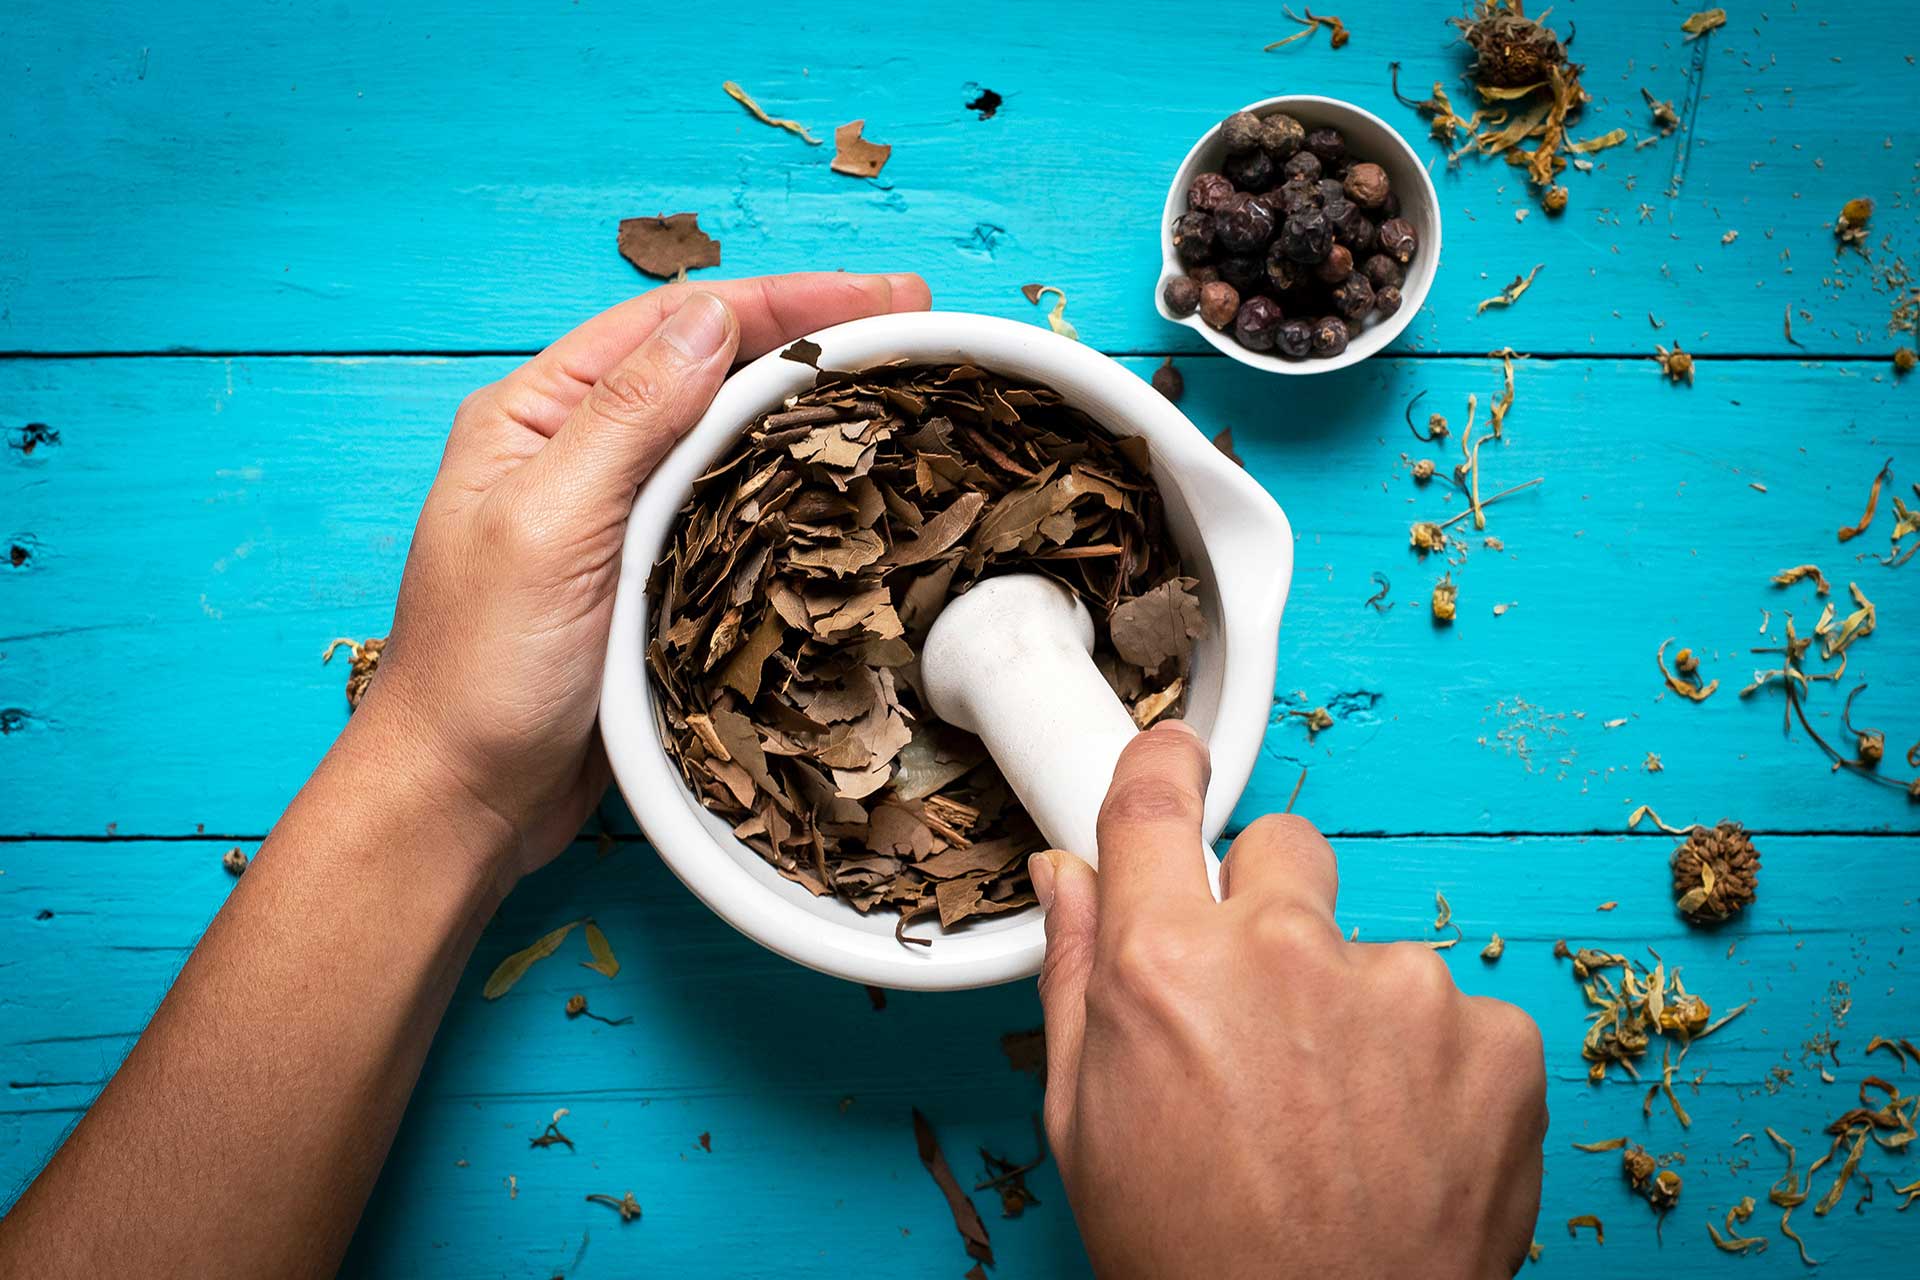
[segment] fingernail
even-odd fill
[[[919,290],[922,286],[920,279],[915,274],[901,273],[884,275],[884,278],[896,296],[908,290]]]
[[[1046,852],[1036,852],[1029,857],[1028,869],[1038,903],[1043,913],[1050,909],[1054,896],[1056,874],[1053,862]]]
[[[1197,730],[1183,720],[1174,719],[1160,721],[1155,727],[1183,733],[1196,738],[1200,736]]]
[[[660,330],[661,337],[690,360],[704,360],[715,354],[725,342],[728,330],[728,311],[723,302],[713,294],[701,292],[689,296]]]

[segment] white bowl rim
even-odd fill
[[[796,963],[856,982],[897,989],[949,990],[997,984],[1037,973],[1045,950],[1044,922],[1039,913],[996,930],[942,935],[928,948],[901,945],[890,936],[834,925],[784,893],[807,892],[783,881],[775,892],[740,866],[699,821],[702,811],[661,744],[646,666],[647,578],[690,486],[755,416],[811,383],[814,371],[775,350],[739,369],[728,379],[701,420],[677,443],[638,494],[625,539],[602,690],[600,729],[616,780],[654,850],[695,895],[737,930]],[[1157,465],[1188,488],[1204,488],[1210,510],[1202,517],[1243,543],[1242,554],[1213,557],[1225,644],[1241,644],[1223,660],[1219,706],[1208,736],[1213,765],[1202,836],[1207,847],[1220,835],[1253,770],[1270,714],[1280,618],[1291,577],[1294,541],[1283,513],[1258,481],[1226,457],[1178,409],[1125,366],[1093,349],[1030,324],[966,313],[922,312],[855,320],[808,335],[822,350],[822,368],[864,368],[901,357],[930,363],[965,360],[1051,385],[1073,403],[1101,399],[1110,407],[1095,419],[1122,418],[1148,440]]]
[[[1419,178],[1417,195],[1430,215],[1431,227],[1419,251],[1432,264],[1414,293],[1403,296],[1402,307],[1393,315],[1362,330],[1339,357],[1293,360],[1245,348],[1228,333],[1211,328],[1196,314],[1184,317],[1173,315],[1164,302],[1164,288],[1169,279],[1187,273],[1172,244],[1171,227],[1175,218],[1186,209],[1186,192],[1197,169],[1200,153],[1213,142],[1223,125],[1217,123],[1196,141],[1179,165],[1169,189],[1160,224],[1162,267],[1155,287],[1154,306],[1163,319],[1193,329],[1222,354],[1252,368],[1288,375],[1313,375],[1349,367],[1387,348],[1405,329],[1426,300],[1439,267],[1442,237],[1440,203],[1427,166],[1400,132],[1377,115],[1353,103],[1324,95],[1292,94],[1263,99],[1238,109],[1259,115],[1293,106],[1309,105],[1319,114],[1360,118],[1385,131]]]

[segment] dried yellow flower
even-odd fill
[[[1457,606],[1457,586],[1452,584],[1450,573],[1434,586],[1431,599],[1431,609],[1434,620],[1439,623],[1450,624],[1455,618]]]

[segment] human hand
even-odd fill
[[[1525,1260],[1538,1210],[1546,1113],[1541,1037],[1531,1019],[1509,1003],[1462,995],[1439,956],[1419,943],[1348,944],[1333,921],[1338,872],[1329,844],[1302,818],[1275,815],[1258,820],[1236,839],[1223,868],[1224,901],[1214,903],[1204,876],[1199,831],[1209,765],[1204,743],[1183,725],[1167,722],[1134,739],[1120,759],[1098,825],[1099,873],[1068,853],[1035,854],[1032,874],[1047,915],[1048,950],[1040,984],[1048,1037],[1047,1128],[1089,1256],[1101,1277],[1377,1276],[1510,1277]]]
[[[508,376],[467,396],[456,414],[439,470],[417,522],[387,647],[347,734],[379,739],[371,749],[423,771],[430,786],[486,817],[497,836],[480,868],[504,886],[553,857],[579,828],[609,783],[609,771],[594,727],[624,534],[636,488],[707,407],[735,358],[751,359],[818,328],[864,316],[927,308],[930,294],[920,277],[814,273],[661,288],[618,305],[569,333]]]

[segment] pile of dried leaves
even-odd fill
[[[884,908],[899,912],[898,937],[913,918],[937,912],[942,928],[1033,903],[1024,861],[1045,844],[976,738],[938,722],[918,688],[917,648],[945,601],[990,574],[1015,568],[1047,574],[1079,595],[1096,620],[1096,660],[1142,726],[1180,706],[1190,645],[1202,627],[1197,599],[1167,535],[1143,440],[1115,440],[1049,388],[1016,382],[973,366],[890,366],[857,373],[822,371],[813,387],[753,421],[735,448],[698,480],[648,588],[655,629],[647,660],[665,711],[665,742],[695,795],[784,876],[818,895],[834,894],[863,912]]]
[[[1395,97],[1429,117],[1432,136],[1450,148],[1449,163],[1457,163],[1462,155],[1503,156],[1509,165],[1524,169],[1546,210],[1556,214],[1566,207],[1567,193],[1556,179],[1569,163],[1590,168],[1584,157],[1626,141],[1624,128],[1579,141],[1569,141],[1567,129],[1591,97],[1581,84],[1582,67],[1567,58],[1566,43],[1540,21],[1525,16],[1523,0],[1476,0],[1468,16],[1449,20],[1476,56],[1469,75],[1483,105],[1464,118],[1455,108],[1442,82],[1435,81],[1430,99],[1415,101],[1400,94],[1397,84],[1397,64],[1393,64]]]

